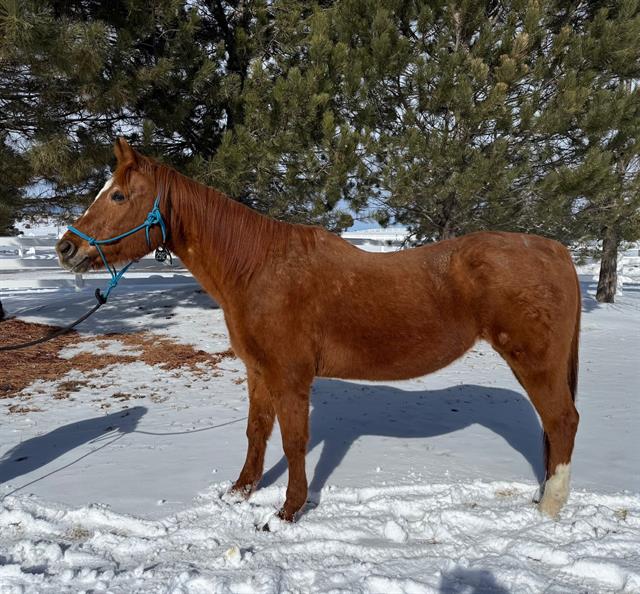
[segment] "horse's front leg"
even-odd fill
[[[277,515],[285,521],[293,521],[296,514],[306,502],[308,488],[305,467],[306,450],[309,437],[309,397],[310,385],[303,388],[292,389],[276,393],[274,403],[281,431],[284,451],[288,464],[288,484],[285,503]]]
[[[267,442],[273,428],[275,417],[275,410],[272,403],[270,394],[266,387],[263,378],[258,374],[248,370],[249,412],[247,428],[248,448],[245,462],[239,477],[232,487],[232,491],[247,498],[255,489],[262,476]]]

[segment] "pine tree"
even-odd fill
[[[338,207],[340,200],[349,197],[355,160],[353,136],[336,106],[343,66],[341,48],[332,41],[330,12],[309,2],[287,1],[273,4],[271,50],[253,60],[241,97],[244,110],[243,121],[227,131],[215,156],[208,161],[205,180],[240,198],[254,207],[275,217],[300,222],[316,222],[337,230],[350,225],[352,218]]]
[[[640,95],[637,87],[640,76],[640,1],[627,0],[622,2],[559,3],[555,14],[559,25],[552,36],[550,69],[545,75],[555,86],[539,123],[546,147],[544,156],[549,169],[540,186],[543,207],[551,201],[564,204],[565,233],[582,243],[594,238],[601,241],[601,266],[596,298],[603,302],[613,302],[616,290],[617,255],[620,243],[640,239]]]
[[[380,223],[405,222],[418,242],[431,241],[479,229],[534,231],[566,242],[604,237],[603,286],[612,284],[615,251],[622,240],[638,238],[638,7],[639,0],[585,2],[432,0],[255,0],[238,3],[218,0],[123,0],[108,2],[89,0],[0,0],[0,224],[7,233],[17,214],[44,211],[65,215],[93,196],[106,177],[112,139],[121,133],[148,153],[266,213],[288,220],[320,223],[338,231],[351,223],[345,204],[356,210],[373,207]]]
[[[483,228],[528,230],[530,223],[526,215],[528,171],[526,132],[533,110],[529,80],[534,50],[540,41],[539,22],[541,17],[539,4],[519,2],[420,2],[351,0],[340,3],[336,25],[350,68],[345,74],[344,88],[355,129],[361,134],[360,205],[372,194],[378,206],[377,217],[383,224],[392,221],[405,223],[418,241],[432,241]]]
[[[11,220],[16,216],[18,207],[27,214],[45,210],[50,212],[75,203],[91,188],[95,188],[96,162],[104,163],[107,148],[96,144],[93,135],[99,132],[99,124],[104,118],[103,114],[94,115],[87,107],[87,86],[98,76],[100,69],[100,42],[105,33],[101,25],[93,23],[71,23],[56,19],[52,8],[44,3],[29,1],[0,0],[0,138],[2,142],[2,181],[0,185],[0,205]],[[44,193],[48,194],[46,202],[38,199]]]
[[[351,221],[335,210],[345,183],[344,147],[331,111],[332,73],[323,60],[331,56],[320,4],[292,0],[233,3],[224,1],[132,0],[106,3],[81,0],[13,2],[3,1],[1,26],[5,36],[4,48],[14,68],[0,73],[0,104],[10,116],[11,146],[19,146],[30,167],[29,182],[43,184],[49,191],[47,202],[31,200],[28,205],[67,212],[75,205],[88,201],[104,180],[113,137],[124,133],[136,146],[202,181],[216,185],[241,200],[277,217],[343,227]],[[28,110],[19,102],[3,101],[17,84],[28,87],[32,105]],[[38,32],[25,37],[11,31],[17,22],[20,30]]]
[[[12,235],[17,231],[13,225],[24,199],[22,188],[29,180],[29,167],[14,150],[8,146],[5,135],[4,139],[0,139],[0,235]]]
[[[30,32],[24,21],[20,21],[16,3],[1,0],[0,5],[0,235],[13,234],[15,230],[13,224],[23,200],[23,189],[30,182],[31,172],[28,161],[14,146],[13,137],[21,132],[21,126],[27,123],[16,121],[15,112],[29,113],[31,125],[35,124],[34,108],[31,99],[34,93],[33,88],[26,84],[25,66],[12,41],[28,37]]]

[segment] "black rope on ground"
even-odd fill
[[[37,345],[48,341],[70,332],[75,327],[92,315],[96,311],[106,302],[99,289],[96,289],[95,295],[98,303],[89,311],[72,323],[64,327],[60,328],[41,338],[27,342],[11,345],[0,346],[0,351],[6,351],[22,349]],[[0,302],[0,320],[3,319],[4,313]]]

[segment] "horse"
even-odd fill
[[[77,273],[140,258],[161,245],[176,254],[223,310],[232,348],[247,368],[249,405],[246,461],[230,492],[248,499],[262,478],[266,445],[277,416],[289,472],[285,501],[277,514],[283,521],[293,521],[306,502],[308,487],[304,461],[309,435],[309,390],[315,377],[384,381],[401,380],[429,374],[454,362],[480,340],[486,341],[503,357],[529,397],[542,422],[546,474],[538,509],[555,518],[569,496],[570,464],[579,418],[575,405],[581,305],[580,285],[570,254],[561,243],[535,235],[501,232],[478,232],[392,253],[367,253],[320,227],[276,221],[134,150],[120,137],[113,148],[117,161],[115,172],[74,226],[90,237],[114,237],[141,223],[154,204],[159,208],[167,228],[148,228],[148,238],[136,233],[102,246],[103,257],[92,243],[67,230],[55,246],[62,266]]]

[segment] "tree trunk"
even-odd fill
[[[447,221],[440,231],[439,236],[439,240],[443,240],[450,239],[456,237],[455,231],[452,227],[451,221]]]
[[[596,296],[596,300],[601,303],[613,303],[615,297],[617,285],[617,268],[618,246],[619,241],[616,230],[612,224],[604,229],[602,253],[599,278]]]
[[[444,240],[452,238],[456,236],[456,232],[453,219],[456,202],[456,194],[453,192],[448,195],[442,206],[441,221],[439,236],[439,240]]]
[[[235,25],[231,25],[228,20],[221,0],[217,0],[212,5],[213,13],[223,34],[226,49],[228,56],[227,66],[229,71],[238,75],[240,80],[240,92],[244,87],[250,62],[250,56],[238,52],[236,33],[237,29],[244,29],[246,34],[250,35],[249,27],[251,22],[252,14],[251,10],[241,3],[236,7],[240,14]],[[225,110],[227,116],[226,129],[233,130],[238,123],[244,123],[244,106],[238,96],[227,99]]]

